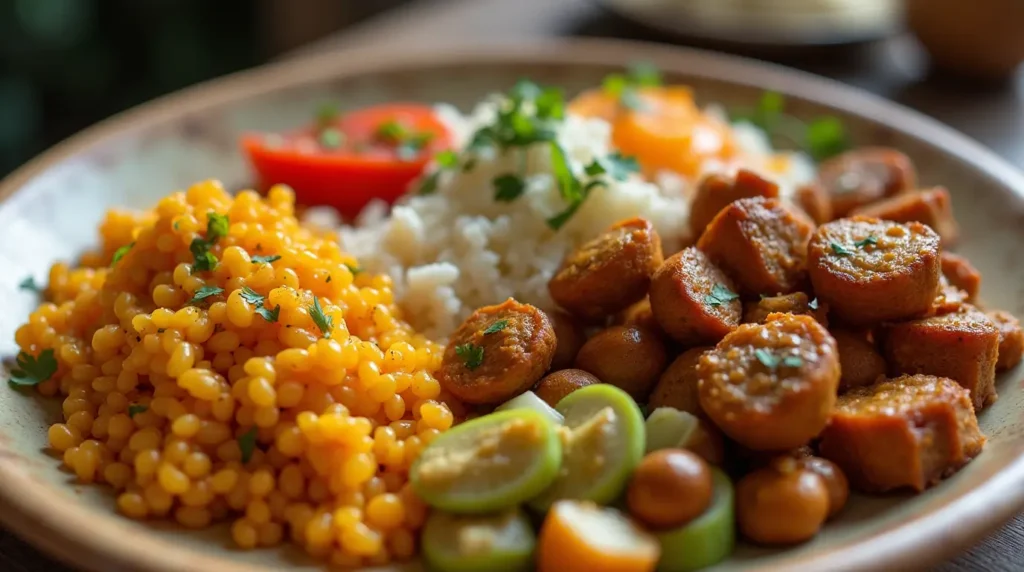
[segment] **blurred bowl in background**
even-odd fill
[[[942,70],[970,77],[999,80],[1009,77],[1024,60],[1024,0],[907,0],[907,18],[909,26],[931,56],[933,65]]]

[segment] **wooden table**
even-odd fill
[[[1008,85],[997,88],[971,88],[929,77],[923,55],[911,39],[903,37],[848,52],[823,52],[798,59],[780,60],[789,65],[830,77],[870,91],[922,111],[975,138],[1020,167],[1024,167],[1024,72]],[[346,48],[396,42],[409,47],[449,45],[488,42],[494,44],[563,36],[600,36],[651,40],[648,33],[617,20],[585,0],[422,0],[363,25],[294,52],[291,56]],[[1024,570],[1024,515],[1020,515],[1008,525],[965,554],[936,568],[934,572],[1007,572]],[[0,528],[0,572],[71,572],[69,568],[53,561]]]

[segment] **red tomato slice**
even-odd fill
[[[351,112],[324,126],[312,125],[280,136],[261,134],[245,134],[241,140],[241,146],[257,175],[262,189],[280,183],[290,185],[295,191],[298,203],[309,206],[324,205],[335,207],[344,217],[354,217],[371,199],[378,198],[392,203],[406,191],[410,183],[421,174],[429,159],[439,152],[451,148],[452,136],[431,107],[417,104],[385,104]]]

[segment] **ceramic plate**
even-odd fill
[[[301,124],[325,98],[353,107],[389,100],[449,101],[465,108],[489,92],[507,89],[520,77],[563,86],[571,92],[598,83],[605,74],[637,60],[650,61],[664,70],[671,81],[691,83],[702,101],[749,106],[766,88],[786,93],[796,115],[835,113],[844,119],[857,143],[890,145],[906,151],[918,165],[922,184],[948,186],[963,233],[962,250],[985,276],[982,294],[987,303],[1024,316],[1024,265],[1017,264],[1024,239],[1024,177],[978,144],[916,113],[829,81],[784,69],[702,52],[610,41],[575,41],[510,48],[478,48],[436,53],[406,51],[335,53],[258,69],[190,89],[113,118],[57,146],[0,183],[0,301],[0,352],[7,357],[16,352],[12,334],[34,305],[33,295],[18,290],[18,283],[29,273],[44,282],[49,263],[72,259],[96,239],[96,226],[106,209],[116,206],[147,207],[170,191],[204,178],[218,178],[237,189],[250,179],[235,146],[236,135],[247,129],[274,130]],[[47,424],[59,420],[59,404],[0,387],[0,517],[6,527],[58,558],[84,568],[106,572],[126,570],[233,572],[281,569],[310,571],[321,569],[292,550],[242,552],[231,549],[225,527],[202,532],[132,522],[114,514],[111,497],[98,487],[76,485],[45,452]],[[930,564],[963,550],[1016,513],[1024,500],[1024,402],[1020,370],[999,379],[1000,400],[981,415],[980,423],[990,440],[983,454],[952,478],[922,495],[854,498],[840,517],[809,543],[785,551],[741,547],[719,570],[827,570],[906,569]]]

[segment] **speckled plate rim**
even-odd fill
[[[663,69],[733,84],[778,91],[865,117],[931,143],[935,147],[1000,182],[1008,200],[1024,202],[1024,174],[971,139],[919,113],[843,84],[780,66],[697,50],[628,41],[576,39],[495,46],[460,46],[421,51],[398,48],[353,49],[277,63],[206,82],[118,114],[58,144],[0,182],[0,201],[9,201],[16,191],[48,168],[104,140],[163,125],[196,112],[280,90],[369,73],[409,70],[441,63],[451,65],[484,63],[495,66],[536,63],[570,65],[621,66],[637,60],[649,61]],[[0,520],[9,530],[52,555],[75,566],[107,572],[118,570],[250,572],[253,566],[176,548],[172,542],[107,522],[93,522],[94,509],[61,501],[50,493],[51,486],[34,481],[27,472],[10,462],[0,464]],[[1022,454],[984,484],[934,512],[916,518],[882,536],[865,541],[850,541],[827,551],[783,563],[766,565],[762,570],[824,570],[919,569],[962,552],[1024,507],[1024,458]],[[0,457],[12,456],[0,442]]]

